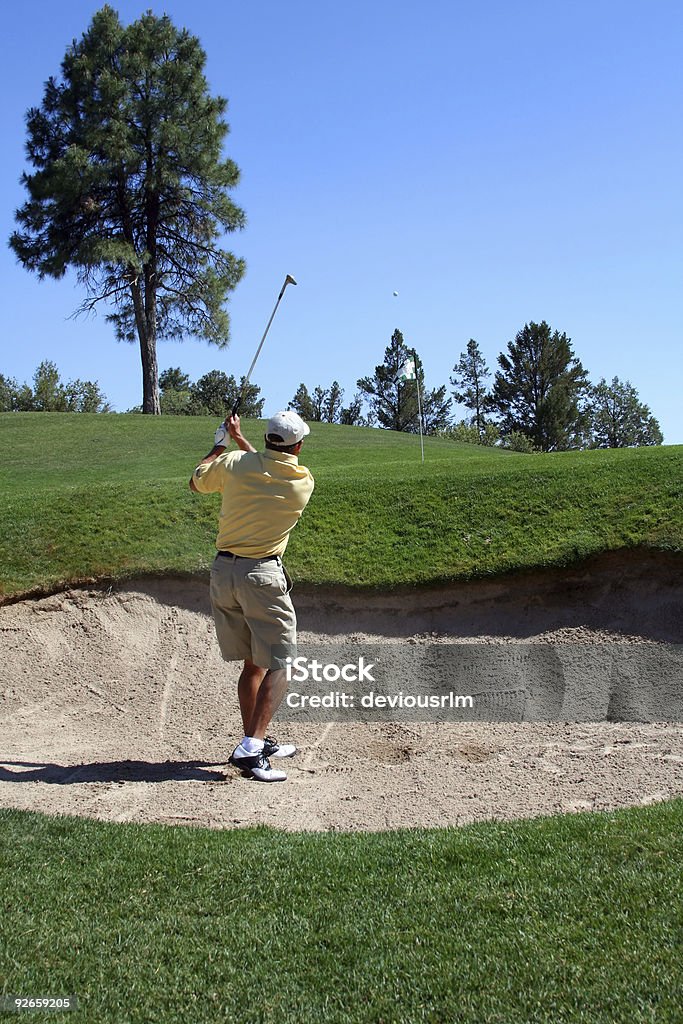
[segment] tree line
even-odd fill
[[[528,322],[507,345],[507,350],[498,356],[498,369],[493,377],[476,340],[471,338],[452,370],[450,397],[447,385],[426,389],[423,363],[418,354],[406,346],[401,330],[395,329],[382,361],[372,375],[357,379],[358,392],[348,408],[343,406],[343,391],[335,380],[329,389],[318,386],[311,391],[302,383],[288,406],[307,419],[358,425],[373,425],[405,432],[439,435],[470,443],[501,446],[524,452],[652,445],[664,442],[660,426],[631,383],[614,376],[609,384],[603,377],[595,386],[572,349],[571,339],[543,322]],[[417,381],[401,379],[401,370],[407,358],[414,358]],[[463,405],[470,415],[455,421],[453,417],[453,405]],[[417,384],[421,395],[421,421],[417,397]]]
[[[354,397],[344,405],[344,390],[336,379],[328,387],[300,384],[288,405],[306,420],[354,426],[373,426],[405,432],[444,436],[454,440],[490,446],[498,445],[522,452],[656,445],[664,442],[660,426],[631,383],[615,377],[592,385],[566,334],[556,331],[544,321],[526,323],[498,357],[498,368],[493,376],[476,340],[471,339],[455,364],[448,385],[426,388],[424,366],[417,352],[408,348],[400,330],[396,329],[374,373],[357,379]],[[241,416],[261,419],[265,402],[259,386],[214,369],[194,381],[177,366],[159,374],[161,414],[224,417],[242,393]],[[55,363],[44,360],[34,374],[32,387],[0,374],[0,411],[112,412],[111,406],[97,382],[76,380],[62,383]],[[401,371],[407,359],[413,358],[416,380],[403,380]],[[469,415],[457,421],[453,414],[454,405],[464,406]],[[142,412],[140,405],[127,411]],[[422,399],[418,408],[417,385]]]
[[[44,360],[38,367],[33,376],[33,386],[25,382],[20,384],[13,378],[0,374],[0,412],[74,412],[97,413],[111,412],[112,408],[97,382],[77,380],[63,382],[55,362]]]
[[[240,396],[244,390],[240,408],[240,415],[246,418],[260,418],[263,414],[264,398],[260,397],[260,387],[251,383],[245,386],[245,376],[238,381],[232,374],[228,376],[223,371],[215,370],[210,371],[193,383],[187,374],[183,373],[180,368],[170,368],[159,375],[161,413],[167,415],[209,415],[224,418]],[[128,411],[143,412],[140,407]]]

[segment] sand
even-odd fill
[[[632,672],[600,681],[589,665],[615,644],[628,665],[681,642],[682,560],[656,552],[625,552],[602,556],[573,569],[539,572],[436,589],[360,595],[341,590],[294,588],[302,644],[355,646],[360,650],[412,645],[416,650],[442,644],[549,645],[566,669],[551,721],[352,721],[306,721],[294,715],[272,730],[300,748],[295,758],[277,763],[289,772],[288,782],[270,785],[248,780],[225,762],[241,731],[235,689],[239,665],[222,663],[215,640],[206,578],[139,579],[117,584],[91,584],[5,603],[0,609],[0,806],[102,819],[229,828],[266,824],[280,829],[340,831],[432,827],[649,804],[683,794],[683,727],[665,715],[673,705],[670,679],[667,705],[652,688],[646,721],[623,721],[639,712]],[[589,661],[579,663],[570,653],[578,650]]]

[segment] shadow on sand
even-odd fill
[[[140,782],[155,783],[171,781],[226,781],[226,772],[217,770],[215,762],[195,761],[175,761],[155,762],[123,760],[108,762],[94,762],[89,764],[69,765],[41,762],[7,761],[0,762],[0,782],[39,782],[62,785],[81,783],[116,782]]]

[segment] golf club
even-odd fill
[[[288,274],[281,289],[274,308],[254,357],[243,384],[240,396],[235,403],[232,409],[232,416],[236,415],[245,396],[247,387],[253,370],[264,343],[275,314],[288,284],[297,285],[296,281],[292,276]]]

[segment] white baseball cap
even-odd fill
[[[276,413],[268,422],[265,437],[268,442],[278,447],[286,447],[297,443],[310,433],[310,428],[300,416],[292,410],[285,410]],[[275,435],[276,439],[271,436]]]

